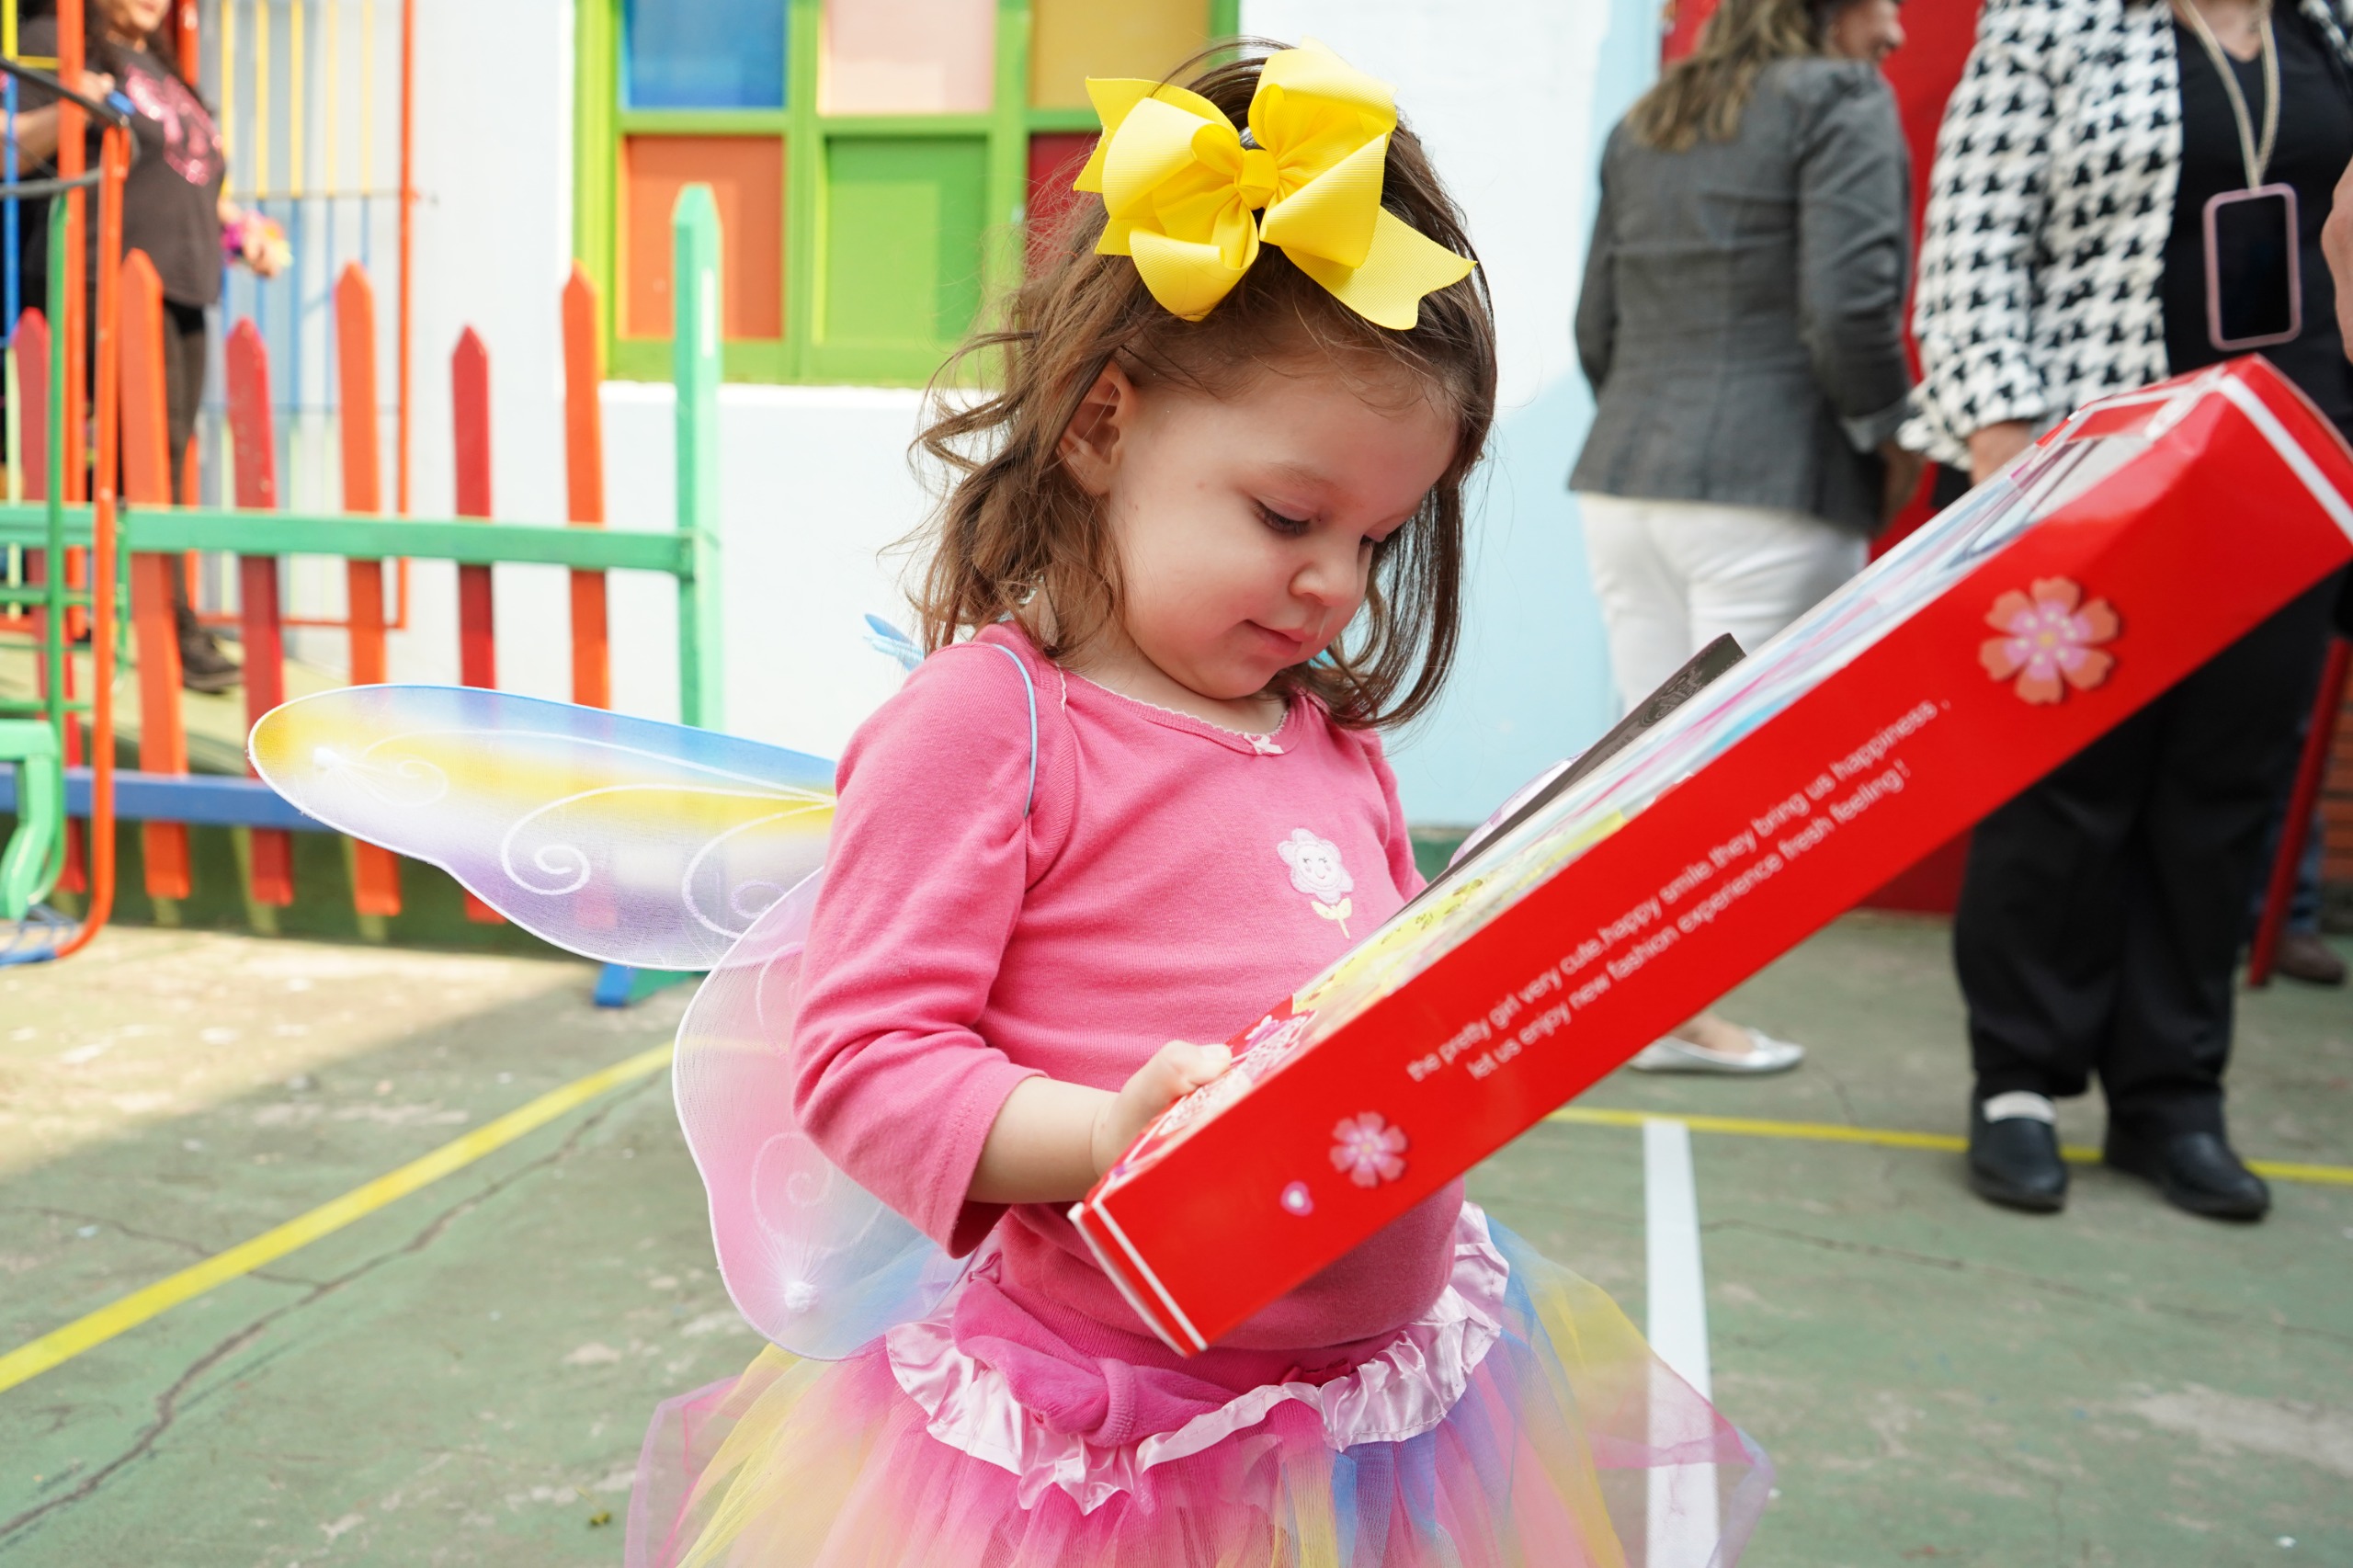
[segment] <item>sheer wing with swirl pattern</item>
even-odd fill
[[[306,813],[344,832],[442,867],[483,902],[539,937],[587,957],[644,968],[711,969],[761,914],[822,863],[834,807],[831,761],[715,733],[481,688],[390,684],[331,690],[283,705],[257,722],[248,745],[259,776]]]
[[[308,814],[342,831],[442,867],[486,903],[542,938],[588,957],[644,967],[710,970],[680,1025],[673,1075],[677,1111],[706,1187],[720,1271],[739,1311],[769,1340],[802,1357],[841,1358],[895,1324],[930,1312],[964,1272],[921,1233],[828,1162],[796,1120],[788,1058],[800,987],[801,960],[833,812],[831,762],[710,732],[476,688],[381,685],[333,690],[279,707],[256,724],[249,749],[261,777]]]

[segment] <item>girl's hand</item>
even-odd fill
[[[1165,1045],[1116,1093],[1042,1076],[1031,1076],[1016,1085],[999,1110],[985,1139],[967,1195],[970,1201],[991,1204],[1069,1203],[1083,1198],[1154,1118],[1185,1094],[1222,1074],[1232,1062],[1227,1048],[1173,1041]]]
[[[1115,1095],[1102,1103],[1095,1117],[1091,1143],[1094,1168],[1097,1178],[1108,1169],[1154,1119],[1182,1096],[1222,1074],[1232,1062],[1231,1051],[1224,1045],[1205,1046],[1172,1040],[1161,1048]]]

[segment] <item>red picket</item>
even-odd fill
[[[22,494],[27,502],[47,499],[48,428],[49,328],[42,312],[28,307],[20,313],[11,343],[17,356],[19,402],[20,453],[22,463]]]
[[[147,254],[133,250],[121,262],[118,274],[121,293],[119,319],[123,498],[133,506],[168,506],[172,501],[160,280]],[[172,599],[171,559],[166,553],[142,551],[131,554],[130,572],[141,715],[140,758],[143,770],[169,774],[188,773],[188,750],[180,702],[181,669]],[[146,890],[153,899],[186,900],[193,891],[188,831],[183,824],[150,821],[142,825]]]
[[[92,231],[98,216],[92,209],[94,191],[75,190],[66,194],[62,290],[63,317],[56,327],[64,334],[64,385],[54,392],[62,405],[63,460],[60,477],[65,502],[88,502],[86,440],[89,429],[89,395],[92,379],[89,357],[91,287],[86,273]],[[86,113],[67,98],[58,101],[56,171],[67,179],[87,171]],[[61,0],[57,71],[65,81],[76,81],[85,63],[84,35],[64,10],[82,11],[82,0]],[[64,569],[69,588],[88,588],[88,551],[77,548],[67,550]],[[76,606],[67,610],[67,641],[77,642],[88,635],[88,612]],[[79,734],[68,734],[69,765],[78,760]],[[65,679],[69,698],[75,679],[69,658]]]
[[[451,355],[451,373],[456,515],[486,519],[492,516],[491,450],[488,355],[480,335],[470,326],[463,330]],[[485,563],[459,566],[460,683],[473,687],[496,687],[492,568]]]
[[[364,271],[355,263],[347,266],[335,287],[343,472],[344,511],[363,514],[381,513],[381,499],[375,316],[372,288]],[[387,678],[382,562],[352,560],[347,563],[351,681],[355,684],[381,684]],[[396,916],[402,908],[397,856],[377,846],[358,842],[354,865],[354,904],[360,915]]]
[[[17,358],[22,494],[28,503],[47,499],[51,335],[44,314],[38,309],[26,309],[20,313],[11,343]],[[66,850],[59,888],[69,892],[82,892],[87,887],[82,823],[70,817],[66,825]],[[25,556],[26,578],[34,585],[47,581],[49,566],[45,551],[28,551]],[[64,740],[66,762],[76,766],[84,760],[83,727],[69,723]],[[36,696],[47,697],[50,679],[59,676],[37,655],[35,663]],[[35,649],[46,646],[46,613],[36,609],[30,619]],[[68,654],[62,676],[68,699],[75,693],[74,661]]]
[[[278,504],[267,347],[252,320],[241,319],[230,333],[225,347],[227,415],[233,453],[234,505],[244,509],[275,510]],[[242,555],[238,563],[244,687],[248,728],[286,699],[278,560],[270,555]],[[281,829],[254,829],[250,835],[251,890],[256,903],[270,907],[288,907],[294,900],[292,839]]]
[[[565,377],[565,427],[568,520],[577,526],[603,527],[606,518],[602,468],[600,388],[602,375],[597,296],[594,283],[576,261],[563,289],[562,312]],[[575,570],[570,574],[574,702],[605,709],[611,706],[607,584],[603,572]]]
[[[456,515],[488,519],[493,514],[492,492],[489,361],[485,345],[471,325],[462,331],[451,356],[451,371]],[[460,564],[458,569],[460,681],[469,687],[496,687],[493,569],[487,564]],[[466,918],[479,924],[500,924],[504,918],[469,892],[463,896]]]

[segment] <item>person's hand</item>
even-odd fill
[[[2343,348],[2348,358],[2353,358],[2353,163],[2349,163],[2336,187],[2332,209],[2322,229],[2322,245],[2335,286],[2336,307]]]
[[[1154,1119],[1188,1093],[1219,1076],[1232,1062],[1231,1051],[1223,1045],[1204,1046],[1172,1040],[1161,1048],[1097,1113],[1092,1132],[1092,1157],[1097,1177],[1108,1170]]]
[[[81,96],[101,103],[116,89],[117,80],[109,74],[85,70],[74,85]]]
[[[1969,436],[1968,442],[1972,483],[1982,483],[2032,443],[2032,426],[2025,421],[2006,421],[1983,427]]]
[[[279,245],[274,244],[267,230],[261,224],[247,224],[241,231],[240,256],[246,266],[259,277],[266,278],[276,277],[280,268],[281,254]]]
[[[281,237],[267,222],[250,221],[247,212],[224,194],[218,199],[217,213],[224,233],[235,237],[238,249],[237,258],[262,278],[276,277],[290,256]]]
[[[1891,438],[1881,443],[1878,450],[1883,463],[1884,483],[1881,521],[1883,525],[1890,523],[1909,505],[1918,489],[1927,460],[1925,455],[1908,450]]]

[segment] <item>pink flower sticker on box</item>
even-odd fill
[[[2120,632],[2120,619],[2103,598],[2083,602],[2081,587],[2066,578],[2035,579],[2027,594],[2013,590],[2001,594],[1985,620],[2004,635],[1983,642],[1979,658],[1991,678],[2014,682],[2015,694],[2029,704],[2056,704],[2069,687],[2086,691],[2103,684],[2115,665],[2114,655],[2100,649]]]
[[[1358,1187],[1369,1187],[1402,1177],[1406,1166],[1403,1155],[1408,1142],[1402,1131],[1387,1124],[1379,1113],[1364,1112],[1338,1122],[1334,1132],[1336,1142],[1329,1153],[1333,1165]]]

